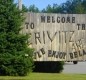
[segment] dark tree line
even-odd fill
[[[35,5],[32,5],[28,8],[25,7],[23,10],[26,11],[27,8],[27,11],[32,12],[38,12],[51,13],[51,12],[54,13],[63,13],[76,14],[81,14],[81,13],[85,14],[86,12],[86,0],[67,0],[66,2],[61,4],[61,5],[56,4],[58,3],[53,4],[53,6],[49,5],[45,8],[40,11]],[[24,6],[23,5],[23,7],[24,7]]]

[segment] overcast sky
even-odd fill
[[[66,2],[68,0],[22,0],[22,2],[25,6],[29,7],[30,5],[34,5],[33,4],[41,10],[47,6],[48,4],[53,5],[55,3],[59,5],[62,3]],[[18,0],[13,0],[17,3],[18,3]]]

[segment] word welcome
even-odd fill
[[[43,23],[47,22],[48,23],[52,22],[50,23],[56,23],[54,22],[61,23],[75,23],[75,17],[64,17],[56,16],[58,17],[52,16],[41,16],[41,22]]]

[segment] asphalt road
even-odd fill
[[[78,62],[78,64],[73,64],[73,62],[66,62],[64,66],[64,69],[62,73],[67,73],[80,74],[86,74],[86,62]]]

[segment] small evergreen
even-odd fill
[[[20,12],[16,5],[15,3],[14,5],[14,0],[0,0],[0,75],[16,76],[23,76],[27,75],[27,73],[31,72],[31,71],[33,67],[33,61],[32,56],[33,50],[32,48],[28,48],[28,47],[27,43],[26,43],[28,39],[28,35],[26,35],[20,34],[21,28],[22,23],[24,19],[23,18],[21,14],[20,16],[21,10]]]

